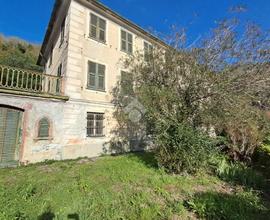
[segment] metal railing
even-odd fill
[[[33,93],[44,94],[57,95],[61,95],[62,78],[59,76],[55,76],[26,70],[0,65],[0,89],[4,89],[20,91],[28,92]]]

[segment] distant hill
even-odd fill
[[[32,70],[37,71],[42,71],[42,67],[36,65],[37,60],[40,48],[40,45],[38,45],[32,44],[21,39],[13,37],[9,38],[5,37],[2,35],[0,35],[0,64],[15,67]]]

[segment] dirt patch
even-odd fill
[[[97,161],[98,158],[96,157],[94,158],[84,158],[77,161],[77,164],[89,164]]]
[[[49,165],[44,165],[37,167],[37,171],[38,170],[42,172],[47,173],[59,172],[60,170],[61,169],[57,167],[53,167]]]
[[[217,184],[209,186],[205,185],[197,185],[192,188],[192,191],[195,193],[201,193],[209,191],[219,192],[222,193],[231,194],[236,193],[234,192],[241,190],[239,189],[231,186],[231,185],[224,183],[222,184]]]

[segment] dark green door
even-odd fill
[[[21,111],[16,110],[8,108],[0,107],[0,167],[9,167],[18,165],[18,150],[20,134],[21,116]]]

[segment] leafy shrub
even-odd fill
[[[259,197],[253,192],[246,192],[238,193],[234,195],[221,193],[211,192],[204,193],[196,194],[193,199],[187,202],[187,206],[197,214],[201,218],[211,219],[216,220],[218,219],[239,220],[267,219],[268,213],[267,209],[263,205]]]
[[[219,156],[211,158],[211,163],[217,176],[226,181],[247,186],[256,189],[262,189],[266,186],[266,182],[264,176],[259,173],[250,167],[249,167],[243,163],[230,161],[228,158],[222,155],[219,155]]]
[[[230,116],[225,116],[216,120],[215,124],[216,130],[221,131],[221,135],[224,135],[227,139],[226,152],[233,160],[238,161],[243,161],[250,162],[252,156],[256,150],[262,143],[269,130],[269,120],[265,116],[263,112],[253,107],[243,107],[243,110],[235,109],[230,109]]]
[[[187,125],[183,124],[172,124],[158,136],[156,140],[157,146],[156,151],[156,158],[158,162],[159,166],[163,167],[167,171],[176,173],[185,172],[191,173],[195,172],[199,169],[205,167],[209,158],[209,155],[213,152],[214,148],[213,142],[210,138],[199,131]]]

